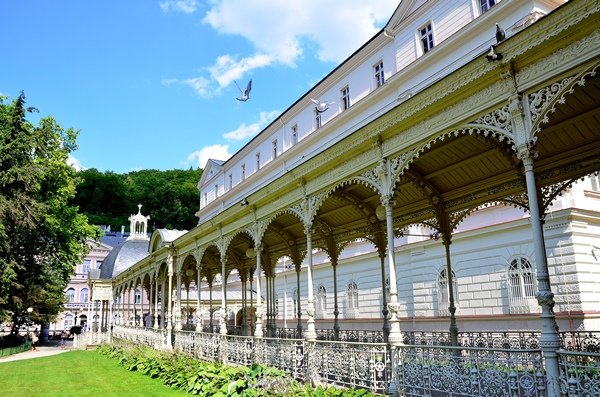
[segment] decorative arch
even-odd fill
[[[530,141],[537,142],[539,132],[541,131],[542,125],[549,122],[549,115],[557,110],[558,106],[565,104],[567,94],[572,94],[576,86],[584,86],[588,79],[595,76],[600,65],[600,61],[597,61],[589,67],[578,73],[555,82],[528,95],[529,110],[532,123]]]

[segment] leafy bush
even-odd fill
[[[313,396],[322,397],[345,396],[362,396],[369,397],[374,395],[366,390],[339,389],[334,387],[312,387],[308,385],[303,385],[296,381],[287,377],[283,371],[253,363],[251,367],[237,366],[229,366],[218,363],[203,362],[186,355],[175,352],[161,352],[147,347],[127,345],[118,346],[114,345],[105,345],[98,348],[98,352],[119,361],[124,368],[132,371],[136,371],[161,380],[165,384],[193,395],[223,397],[227,396],[238,397],[283,396]]]

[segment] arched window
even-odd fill
[[[74,316],[71,314],[66,314],[64,320],[64,329],[67,330],[74,325]]]
[[[442,268],[438,275],[437,287],[438,291],[438,311],[439,315],[446,316],[451,314],[448,309],[449,305],[449,291],[448,274],[446,268]],[[457,301],[457,290],[458,290],[455,273],[452,270],[453,292],[454,302],[456,307]]]
[[[347,305],[346,318],[356,318],[358,314],[358,285],[354,282],[349,282],[347,289]]]
[[[74,303],[75,299],[75,289],[73,288],[68,288],[66,292],[66,297],[67,303]]]
[[[323,318],[326,311],[326,288],[321,284],[318,289],[317,295],[316,306],[316,314],[318,318]]]
[[[88,288],[83,288],[80,292],[80,302],[84,302],[82,303],[88,302],[89,295],[89,291]]]
[[[531,263],[524,257],[519,256],[511,260],[507,270],[510,306],[511,313],[527,313],[539,310],[535,297],[535,275]]]
[[[520,298],[535,297],[533,273],[531,265],[529,261],[521,256],[512,260],[509,266],[509,277],[511,288],[511,296]]]
[[[136,304],[141,304],[142,300],[142,291],[140,289],[136,289],[135,291],[134,302]]]

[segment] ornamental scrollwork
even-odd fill
[[[533,93],[528,95],[530,113],[532,122],[534,123],[541,117],[545,110],[551,102],[553,98],[563,90],[563,88],[570,84],[574,80],[574,76],[563,78],[560,82],[556,82]],[[549,121],[546,113],[542,120],[544,123]],[[559,103],[564,103],[564,97],[559,99]]]
[[[474,121],[475,124],[478,124],[492,126],[512,133],[511,114],[509,107],[511,105],[507,104],[501,108],[495,110],[481,117]]]

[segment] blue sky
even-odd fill
[[[226,160],[304,93],[377,32],[388,21],[399,2],[394,0],[347,0],[343,1],[291,0],[117,0],[87,1],[65,0],[0,0],[0,27],[4,37],[0,62],[0,94],[13,100],[23,89],[28,105],[38,108],[41,114],[28,117],[35,122],[38,117],[52,115],[62,126],[80,130],[78,141],[79,149],[73,153],[73,163],[78,167],[125,172],[142,169],[181,169],[203,167],[207,158]],[[250,78],[254,81],[250,101],[238,103],[239,92],[233,80],[244,88]]]

